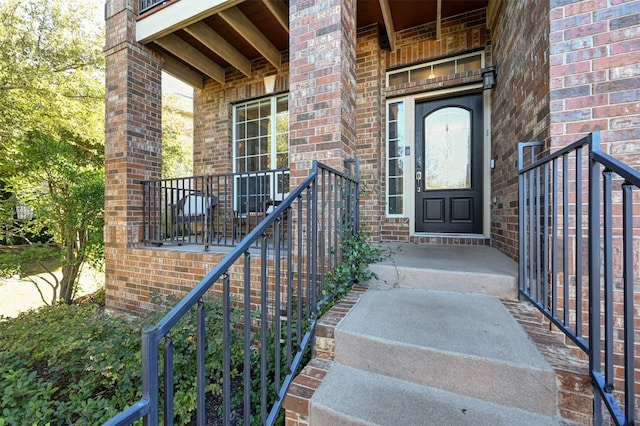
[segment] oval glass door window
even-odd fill
[[[471,111],[458,107],[446,107],[435,111],[425,117],[424,147],[425,167],[424,190],[436,190],[467,189],[471,188]]]

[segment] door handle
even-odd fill
[[[421,171],[417,171],[416,174],[416,182],[417,192],[420,192],[421,190],[421,185],[422,175]]]

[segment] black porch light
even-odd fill
[[[483,83],[483,90],[485,90],[492,89],[496,84],[496,78],[497,72],[496,67],[491,66],[493,67],[489,67],[482,73]]]

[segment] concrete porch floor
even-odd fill
[[[386,259],[369,267],[379,276],[378,280],[370,283],[375,286],[408,287],[429,290],[452,291],[466,293],[476,293],[492,295],[513,300],[517,299],[517,284],[518,268],[517,263],[493,247],[469,245],[420,245],[408,243],[384,243],[379,245],[383,250]]]

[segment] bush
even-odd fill
[[[96,302],[81,305],[57,305],[23,313],[16,318],[0,320],[0,414],[0,425],[69,424],[80,425],[101,424],[141,398],[141,380],[140,376],[141,358],[140,330],[146,326],[155,323],[167,311],[162,309],[142,319],[130,320],[104,312]],[[195,411],[195,322],[192,315],[188,315],[172,331],[175,348],[174,362],[175,380],[175,423],[184,424],[190,421]],[[211,300],[207,304],[207,352],[206,361],[208,392],[215,395],[221,393],[222,335],[220,303]],[[235,359],[242,359],[241,351],[237,345],[231,348]],[[231,373],[236,376],[240,374],[234,363]]]

